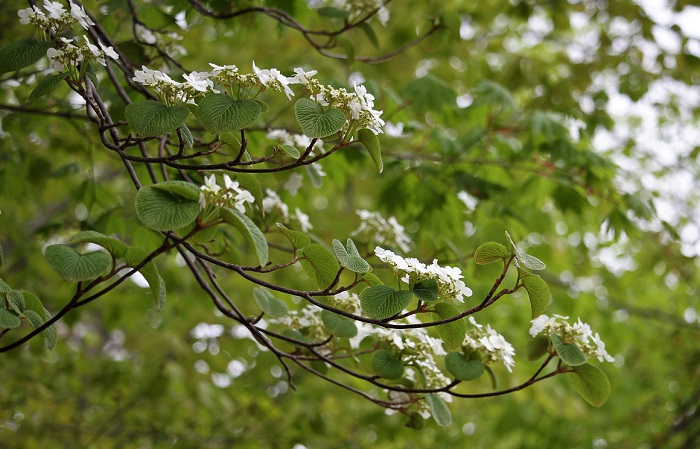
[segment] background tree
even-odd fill
[[[626,2],[540,5],[530,2],[466,5],[461,2],[340,2],[171,2],[144,4],[118,1],[79,5],[37,4],[40,14],[19,2],[6,2],[2,16],[2,203],[3,295],[2,441],[11,446],[81,445],[87,447],[365,446],[375,442],[402,447],[468,442],[478,447],[694,447],[700,435],[697,417],[697,199],[692,189],[697,172],[698,41],[689,25],[698,9],[678,1],[659,12]],[[544,339],[543,359],[527,361],[530,320],[542,312],[540,280],[527,274],[540,266],[503,238],[506,230],[519,242],[517,248],[548,262],[541,274],[553,297],[545,313],[584,317],[605,339],[615,364],[602,367],[613,385],[611,400],[594,410],[572,392],[571,373],[499,398],[454,400],[451,425],[414,432],[401,427],[423,425],[415,411],[432,414],[439,425],[448,422],[441,400],[424,393],[438,385],[410,377],[428,347],[398,349],[389,331],[362,342],[347,338],[370,327],[325,312],[309,323],[303,313],[309,302],[387,325],[403,321],[380,322],[405,309],[383,311],[396,297],[379,294],[401,285],[417,295],[405,310],[424,323],[453,317],[485,302],[475,319],[496,329],[515,345],[514,374],[505,344],[473,356],[466,335],[480,330],[462,319],[429,330],[454,356],[435,355],[437,371],[461,381],[452,391],[462,395],[488,395],[529,384],[532,374],[574,369],[562,341]],[[460,267],[472,295],[462,303],[445,301],[447,285],[468,293],[458,282],[399,282],[394,275],[406,260],[374,249],[377,245],[420,260]],[[72,265],[78,256],[65,244],[74,237],[106,248]],[[501,382],[493,387],[487,375],[471,381],[465,366],[476,360]],[[118,265],[124,281],[140,272],[151,286],[102,277]],[[380,405],[406,412],[407,417],[390,416],[352,391],[368,395]],[[381,281],[365,275],[367,261],[386,286],[365,294],[363,288]],[[362,310],[341,289],[358,281]],[[62,318],[37,338],[28,339],[53,313]],[[332,104],[324,86],[347,89]],[[604,398],[593,389],[582,396],[599,406]],[[183,90],[199,107],[180,105]],[[235,178],[224,187],[223,173]],[[167,288],[167,304],[157,310]]]

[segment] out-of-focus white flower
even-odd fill
[[[313,229],[313,225],[311,223],[308,215],[304,213],[297,207],[295,210],[295,215],[296,221],[298,221],[301,228],[302,232],[307,232],[312,229]]]
[[[356,212],[361,220],[360,226],[350,235],[361,235],[373,239],[376,244],[385,245],[397,248],[406,253],[410,248],[411,239],[406,233],[404,228],[393,215],[387,220],[378,212],[373,212],[366,210],[357,210]]]
[[[298,173],[294,173],[290,175],[287,181],[283,186],[292,196],[295,196],[297,192],[302,185],[303,175]]]
[[[139,39],[148,44],[155,44],[158,40],[151,30],[147,28],[140,24],[136,24],[135,29],[136,35]]]
[[[76,4],[69,0],[70,7],[71,9],[70,14],[73,18],[77,20],[82,27],[87,30],[90,26],[94,25],[94,23],[82,7]]]

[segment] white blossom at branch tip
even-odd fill
[[[102,42],[98,40],[98,44],[106,56],[107,56],[114,60],[118,60],[119,59],[119,55],[114,51],[113,47],[109,46],[105,46]]]
[[[578,318],[577,322],[572,325],[566,321],[569,317],[555,314],[551,317],[545,315],[541,315],[531,321],[531,327],[528,333],[533,337],[542,334],[548,336],[553,335],[558,335],[564,340],[579,347],[583,352],[589,356],[597,358],[601,362],[606,361],[610,362],[615,361],[613,357],[609,355],[605,348],[605,344],[600,337],[598,333],[593,334],[593,332],[588,324],[583,322]]]
[[[53,2],[49,0],[44,0],[44,9],[49,13],[49,17],[53,19],[57,20],[61,19],[61,16],[66,12],[65,8],[61,3],[57,2]]]
[[[76,4],[69,0],[70,7],[71,9],[70,14],[73,18],[77,20],[82,27],[87,30],[91,26],[95,24],[90,18],[82,7]]]
[[[297,207],[295,210],[295,219],[299,222],[302,232],[307,232],[312,229],[313,229],[313,225],[311,223],[308,215],[304,213]]]

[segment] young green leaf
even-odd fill
[[[425,395],[426,401],[428,405],[432,415],[436,422],[440,426],[446,426],[452,423],[452,416],[450,411],[447,405],[442,398],[438,395],[434,393],[430,393]]]
[[[466,333],[466,322],[463,317],[451,322],[435,326],[439,337],[443,340],[444,344],[447,349],[455,349],[460,347],[464,340]],[[435,321],[450,318],[459,315],[460,311],[451,304],[442,302],[444,303],[438,303],[434,306],[433,311],[436,314]]]
[[[333,108],[323,111],[317,103],[307,98],[300,98],[295,105],[295,116],[305,135],[314,138],[324,138],[337,132],[346,124],[346,117],[341,111]]]
[[[287,228],[281,223],[276,223],[277,227],[280,228],[281,232],[287,237],[295,250],[305,247],[311,243],[311,239],[307,235],[303,233],[298,231],[294,231]]]
[[[1,279],[0,280],[0,293],[6,293],[12,290],[12,288],[6,283]]]
[[[194,222],[199,214],[199,205],[198,198],[193,200],[193,195],[186,193],[188,188],[173,185],[156,187],[155,185],[142,187],[136,195],[135,204],[136,212],[139,219],[145,226],[152,230],[161,231],[180,229]],[[171,189],[179,189],[174,191]]]
[[[332,244],[337,257],[341,265],[351,271],[358,273],[365,273],[369,271],[371,267],[359,254],[352,240],[348,239],[347,243],[348,249],[346,249],[338,239],[333,239]]]
[[[540,276],[534,275],[521,270],[519,270],[523,285],[528,294],[530,301],[532,313],[532,320],[543,314],[549,303],[551,294],[547,284]]]
[[[590,364],[585,364],[573,367],[575,376],[568,376],[573,384],[575,389],[586,402],[596,407],[600,407],[606,402],[609,397],[611,389],[608,378],[602,370]]]
[[[190,112],[188,108],[184,106],[168,106],[162,103],[151,100],[147,100],[132,103],[126,106],[124,113],[127,122],[131,128],[138,134],[145,137],[154,136],[159,136],[172,131],[176,129],[185,122]]]
[[[549,347],[550,340],[547,336],[543,335],[536,335],[533,339],[529,340],[526,346],[526,356],[529,361],[534,361],[538,359],[547,354]]]
[[[233,209],[221,209],[220,212],[221,217],[224,222],[233,226],[245,237],[254,248],[256,252],[260,266],[265,266],[268,261],[268,255],[269,249],[267,241],[263,233],[248,217],[237,210]]]
[[[107,254],[101,251],[81,254],[71,247],[66,245],[59,244],[47,246],[44,255],[45,259],[54,271],[56,271],[60,276],[69,281],[82,281],[95,278],[107,272],[112,264],[112,258]]]
[[[257,119],[261,112],[261,107],[256,101],[246,98],[237,100],[225,94],[220,94],[212,93],[198,101],[198,110],[197,115],[206,128],[216,133],[241,130],[253,124]]]
[[[261,287],[256,287],[253,291],[254,300],[260,309],[272,318],[279,318],[287,315],[289,311],[287,304],[276,297],[266,289]]]
[[[549,336],[554,348],[562,361],[571,366],[577,366],[585,364],[587,360],[587,357],[579,347],[570,343],[565,342],[557,335],[554,334]]]
[[[128,247],[129,246],[117,239],[109,237],[95,231],[87,230],[89,231],[83,231],[73,236],[70,240],[73,243],[79,243],[86,242],[93,243],[102,247],[105,249],[116,258],[122,258]]]
[[[16,71],[29,66],[35,63],[45,56],[48,49],[51,48],[51,43],[28,38],[14,42],[0,51],[0,74],[8,72]]]
[[[4,308],[0,308],[0,328],[16,328],[20,326],[21,322],[19,317],[14,311]]]
[[[368,152],[370,156],[374,162],[380,174],[383,170],[383,161],[382,161],[380,145],[377,135],[372,131],[368,129],[362,129],[358,131],[358,139]]]
[[[194,142],[194,138],[189,128],[184,124],[183,124],[178,127],[178,129],[181,137],[186,149],[190,149],[193,148]]]
[[[287,154],[294,159],[298,159],[301,155],[301,154],[297,148],[293,146],[289,145],[278,145],[277,147],[281,149]]]
[[[404,370],[404,366],[399,356],[396,355],[389,351],[380,348],[379,350],[375,351],[372,357],[371,362],[373,370],[380,376],[386,379],[392,380],[400,378],[403,374]]]
[[[55,324],[52,324],[41,333],[44,344],[46,349],[51,350],[55,346],[57,339],[57,330]],[[46,309],[44,307],[44,322],[49,321],[52,317],[51,313]]]
[[[70,72],[64,72],[51,75],[42,80],[35,88],[31,93],[28,99],[29,102],[32,102],[41,97],[49,93],[57,87],[65,78],[69,76]]]
[[[9,305],[11,309],[15,311],[16,313],[21,315],[25,308],[25,302],[22,293],[16,290],[12,290],[6,294],[6,298]]]
[[[356,336],[358,332],[355,323],[352,319],[346,317],[324,309],[321,313],[321,317],[324,324],[333,335],[340,338],[352,338]]]
[[[365,282],[369,287],[380,285],[384,285],[382,281],[374,274],[370,272],[367,272],[362,274],[362,282]]]
[[[328,288],[335,279],[340,267],[338,262],[331,252],[321,245],[311,243],[300,250],[302,258],[300,262],[304,270],[310,279],[314,280],[319,289],[323,289]]]
[[[390,286],[384,285],[379,285],[365,288],[359,295],[363,312],[371,318],[382,319],[388,318],[402,311],[411,302],[413,294],[409,291],[403,290],[398,291]]]
[[[530,255],[523,252],[517,248],[507,230],[505,233],[509,241],[512,250],[515,255],[516,259],[515,263],[518,268],[522,267],[533,270],[538,271],[544,270],[546,266],[542,261],[535,257]]]
[[[413,292],[416,297],[420,300],[427,303],[435,302],[439,300],[438,288],[438,284],[436,280],[432,279],[425,279],[416,283],[413,287]]]
[[[463,353],[457,352],[449,352],[445,357],[445,364],[447,369],[456,379],[464,381],[469,381],[477,379],[482,376],[485,370],[482,362],[478,360],[468,360]]]
[[[475,263],[482,265],[488,264],[499,261],[509,259],[512,255],[505,246],[496,242],[486,242],[478,247],[475,252],[474,257]]]

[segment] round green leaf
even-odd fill
[[[428,393],[425,397],[430,410],[432,415],[436,422],[440,426],[446,426],[452,423],[452,419],[451,413],[447,405],[442,398],[438,395],[433,393]]]
[[[199,100],[197,115],[206,128],[216,133],[241,130],[253,124],[261,112],[261,107],[256,101],[249,99],[234,99],[228,95],[212,93]]]
[[[426,279],[418,282],[413,286],[413,292],[416,297],[420,300],[427,303],[435,302],[439,300],[438,287],[438,282],[434,279]]]
[[[371,362],[373,370],[381,377],[391,380],[400,378],[403,374],[404,370],[404,366],[399,356],[396,355],[389,351],[380,348],[379,350],[375,351],[372,357]]]
[[[139,190],[136,196],[135,202],[136,212],[139,219],[145,226],[153,230],[160,231],[173,230],[185,227],[193,222],[197,217],[199,213],[199,205],[198,201],[193,199],[184,197],[177,192],[169,191],[167,188],[151,186],[146,186]]]
[[[383,163],[381,155],[380,144],[377,135],[372,131],[368,129],[362,129],[358,131],[358,139],[368,152],[369,153],[377,168],[380,174],[383,170]]]
[[[364,289],[360,295],[361,306],[364,313],[371,318],[382,319],[388,318],[402,311],[411,302],[412,296],[412,292],[404,290],[398,291],[391,287],[386,285],[378,285]]]
[[[14,42],[3,49],[0,53],[0,73],[12,72],[29,66],[35,63],[45,56],[47,51],[52,45],[48,42],[28,38]]]
[[[539,276],[520,271],[524,288],[525,288],[528,294],[530,301],[532,313],[532,319],[536,318],[544,313],[550,301],[550,291],[546,282]]]
[[[602,370],[590,364],[584,364],[573,368],[573,372],[575,376],[569,376],[570,379],[575,389],[586,402],[596,407],[600,407],[606,402],[609,397],[611,389],[608,378]]]
[[[89,231],[82,231],[71,238],[70,241],[76,243],[87,242],[96,244],[104,248],[116,258],[122,257],[126,251],[128,247],[126,244],[117,239],[109,237],[95,231],[87,230]]]
[[[6,298],[9,305],[11,309],[15,311],[16,313],[21,314],[25,309],[25,304],[24,297],[21,292],[16,290],[12,290],[6,294]]]
[[[183,181],[166,181],[150,186],[153,188],[170,192],[191,201],[199,201],[201,192],[200,188],[192,183]]]
[[[358,332],[354,321],[348,318],[330,311],[328,310],[322,310],[321,317],[324,324],[333,335],[340,338],[352,338],[356,336]]]
[[[112,263],[112,258],[107,254],[101,251],[81,254],[71,247],[66,245],[58,244],[48,246],[45,251],[44,256],[49,265],[63,278],[70,281],[82,281],[95,278],[103,274],[108,271]]]
[[[463,317],[459,319],[445,324],[444,323],[435,327],[439,337],[443,340],[444,344],[447,349],[455,349],[460,347],[464,340],[466,333],[466,322]],[[459,314],[461,312],[455,307],[448,303],[437,303],[432,311],[437,315],[436,321],[453,317]]]
[[[587,357],[579,347],[569,343],[564,342],[559,335],[550,335],[550,339],[558,355],[563,362],[571,366],[577,366],[585,364],[587,360]]]
[[[300,98],[295,105],[295,116],[303,131],[308,136],[314,138],[322,138],[338,132],[346,123],[346,117],[341,111],[332,108],[325,111],[315,102],[307,98]]]
[[[475,263],[482,265],[491,263],[510,258],[511,254],[505,246],[496,242],[486,242],[478,247],[475,252],[474,257]]]
[[[529,340],[526,346],[526,356],[529,361],[534,361],[542,357],[548,352],[550,339],[544,335],[536,335],[533,339]]]
[[[159,136],[176,129],[185,122],[189,114],[189,109],[185,106],[166,106],[165,104],[151,100],[130,103],[125,109],[125,118],[131,129],[141,136]]]
[[[445,357],[445,364],[447,369],[456,379],[464,381],[469,381],[477,379],[482,376],[485,370],[483,364],[478,360],[470,360],[466,359],[463,353],[455,352],[449,352]]]
[[[347,251],[339,240],[335,239],[332,242],[336,255],[342,266],[356,273],[367,273],[370,269],[370,265],[360,255],[351,239],[347,240],[348,247]]]
[[[287,304],[270,293],[267,289],[260,287],[256,287],[253,292],[254,299],[259,308],[272,318],[279,318],[287,315],[289,311]]]
[[[304,270],[309,277],[314,280],[320,289],[324,289],[331,285],[335,278],[340,268],[338,261],[332,253],[323,246],[316,244],[309,244],[300,250],[302,257],[300,262]]]

